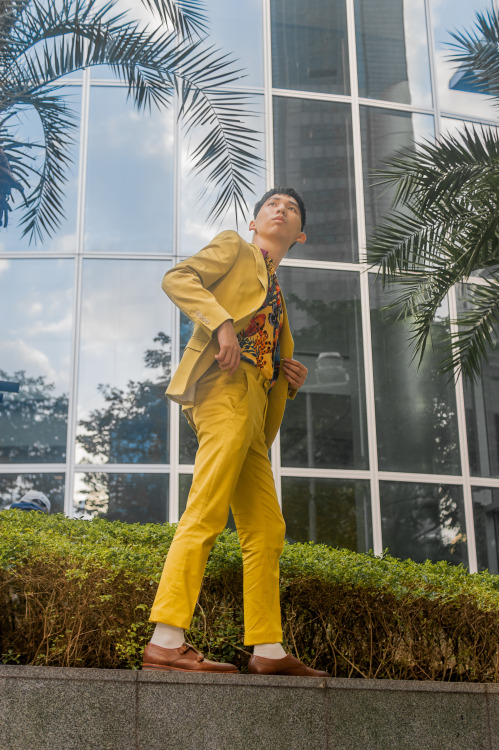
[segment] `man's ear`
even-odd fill
[[[306,237],[305,233],[301,232],[296,239],[295,242],[301,243],[305,243],[306,241]]]
[[[256,220],[252,219],[249,224],[249,230],[251,231],[255,231],[256,229],[255,221]]]

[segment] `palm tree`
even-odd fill
[[[50,236],[60,224],[63,217],[62,200],[75,124],[74,117],[61,92],[60,78],[85,67],[108,65],[128,86],[128,95],[138,110],[169,107],[177,95],[179,103],[179,118],[187,123],[189,129],[201,124],[206,133],[195,145],[191,154],[195,170],[204,174],[206,184],[215,188],[215,198],[210,208],[211,220],[216,221],[233,205],[237,215],[247,209],[243,191],[251,187],[251,176],[260,170],[260,160],[256,153],[256,133],[241,122],[249,113],[247,97],[227,88],[242,76],[231,58],[206,42],[206,17],[201,0],[140,0],[154,22],[148,25],[129,18],[129,13],[116,11],[113,0],[105,4],[100,0],[0,0],[0,226],[6,226],[13,199],[12,191],[17,190],[24,202],[20,224],[31,241]],[[14,126],[20,113],[28,109],[35,110],[43,129],[43,143],[35,144],[16,140]],[[41,169],[33,155],[40,152],[43,156]]]
[[[465,285],[465,303],[445,341],[441,372],[458,371],[471,381],[480,375],[483,362],[497,342],[499,330],[499,139],[496,129],[465,127],[460,136],[445,135],[436,143],[426,141],[414,148],[404,149],[385,161],[376,177],[394,190],[392,210],[375,228],[367,244],[367,256],[370,263],[378,266],[384,283],[392,283],[403,290],[389,307],[394,308],[403,316],[412,316],[414,355],[421,362],[431,334],[431,325],[441,304],[453,286],[478,276],[480,283]],[[474,31],[454,35],[456,53],[451,58],[461,64],[463,70],[472,73],[480,88],[499,99],[499,17],[493,11],[477,15]]]

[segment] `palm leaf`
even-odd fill
[[[27,98],[27,103],[37,111],[43,128],[44,140],[43,146],[44,154],[43,166],[38,175],[39,179],[37,185],[26,198],[27,209],[19,222],[23,230],[23,235],[29,234],[31,239],[42,239],[44,235],[53,233],[61,224],[64,214],[63,208],[64,186],[67,180],[67,168],[70,163],[69,149],[73,141],[73,133],[75,126],[74,116],[57,94],[41,91],[38,97],[31,95]],[[23,105],[23,100],[20,96],[18,104]]]
[[[367,257],[382,277],[384,283],[393,283],[402,290],[388,308],[405,317],[410,316],[414,355],[421,362],[430,338],[431,326],[439,309],[450,289],[477,271],[489,271],[499,264],[499,140],[496,132],[484,129],[465,128],[461,137],[447,136],[437,143],[424,142],[416,149],[404,149],[386,160],[382,168],[373,175],[378,184],[389,184],[394,190],[392,210],[375,228],[367,244]],[[476,369],[476,357],[487,338],[487,318],[483,316],[483,306],[477,305],[477,325],[467,322],[464,331],[447,339],[451,353],[442,368],[443,373],[456,366],[469,378]]]
[[[190,39],[194,36],[205,36],[208,27],[206,14],[202,0],[142,0],[143,5],[151,11],[156,11],[161,21],[176,30],[183,38]]]
[[[499,95],[499,57],[498,53],[499,35],[499,16],[492,10],[476,13],[476,22],[473,30],[461,32],[454,32],[450,35],[456,40],[448,46],[459,51],[450,56],[450,60],[460,64],[461,71],[473,73],[478,82],[479,88],[485,93],[492,94],[497,100],[493,103],[498,104],[497,99]]]
[[[468,380],[473,381],[480,377],[483,361],[488,361],[489,354],[497,344],[499,337],[499,274],[493,274],[486,278],[486,285],[467,285],[468,295],[467,301],[470,309],[460,314],[455,322],[456,331],[451,334],[448,339],[450,353],[443,362],[442,371],[449,372],[456,370],[463,373]]]
[[[42,107],[41,96],[49,91],[48,86],[74,70],[97,65],[110,65],[117,76],[127,81],[129,95],[138,109],[170,106],[175,90],[180,98],[180,116],[190,129],[197,127],[208,127],[208,134],[198,140],[192,152],[193,169],[203,174],[207,184],[215,188],[216,197],[210,209],[212,219],[216,221],[232,204],[238,214],[248,209],[243,192],[251,188],[251,175],[259,171],[261,160],[256,154],[257,133],[242,121],[250,115],[248,98],[229,89],[242,75],[231,58],[199,39],[206,22],[202,3],[198,0],[142,0],[145,5],[173,30],[165,34],[164,28],[146,29],[123,13],[115,12],[113,2],[99,6],[99,0],[48,0],[23,0],[10,6],[3,23],[0,18],[0,65],[5,83],[0,95],[0,112],[5,112],[31,97],[42,121],[49,162],[38,189],[30,198],[30,209],[23,219],[24,231],[37,238],[54,230],[61,218],[60,188],[63,174],[57,171],[56,160],[60,155],[63,166],[67,157],[67,145],[56,123],[56,108]],[[59,151],[51,135],[52,131],[61,135]],[[46,184],[50,178],[56,180],[52,190]],[[37,209],[42,212],[39,221],[35,216]],[[59,110],[63,127],[67,123]],[[50,217],[50,206],[55,213]]]

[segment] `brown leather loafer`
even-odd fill
[[[239,672],[236,666],[228,663],[219,663],[205,659],[205,658],[199,651],[189,644],[185,643],[179,648],[168,649],[149,643],[144,650],[142,670],[167,671],[180,671],[212,673],[221,673],[230,674]]]
[[[253,655],[250,659],[248,667],[248,671],[252,674],[271,675],[300,676],[327,677],[331,676],[327,672],[313,669],[308,667],[295,657],[288,653],[285,657],[278,659],[272,659]]]

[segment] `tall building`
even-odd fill
[[[278,270],[295,338],[296,354],[309,368],[308,382],[288,409],[271,454],[289,540],[312,540],[363,551],[387,549],[396,556],[464,563],[469,569],[499,571],[499,346],[495,348],[479,382],[469,385],[439,377],[431,350],[418,371],[411,358],[407,325],[392,320],[384,308],[390,296],[362,260],[366,235],[390,205],[391,195],[374,184],[370,172],[398,147],[463,129],[464,123],[498,123],[490,97],[477,93],[468,77],[465,86],[448,58],[452,29],[472,27],[476,11],[490,7],[484,0],[248,0],[240,4],[210,0],[212,42],[236,52],[247,71],[240,90],[252,95],[252,125],[262,133],[259,149],[267,167],[248,198],[251,203],[272,185],[292,185],[303,194],[308,209],[307,244],[295,246]],[[190,327],[161,291],[162,275],[180,259],[200,249],[217,230],[207,223],[206,208],[194,200],[200,181],[189,173],[188,141],[171,112],[137,114],[126,100],[126,89],[104,69],[93,69],[65,80],[65,90],[80,119],[73,170],[65,197],[66,221],[56,235],[41,246],[29,246],[14,224],[0,234],[1,379],[21,381],[20,394],[6,396],[0,407],[0,500],[4,508],[30,488],[45,491],[55,512],[87,518],[97,515],[131,522],[176,521],[185,506],[192,475],[196,439],[175,404],[167,403],[162,392],[188,338]],[[457,288],[443,306],[433,332],[434,347],[464,298]],[[27,117],[18,127],[37,139],[37,120]],[[229,215],[222,228],[237,228]],[[246,225],[238,231],[250,240]]]

